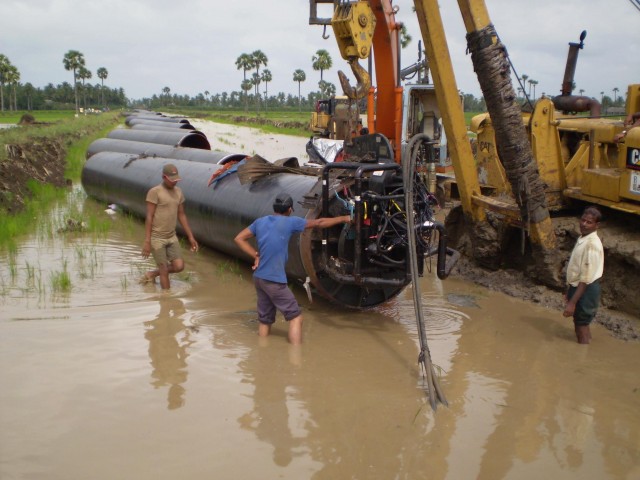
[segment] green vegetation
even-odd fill
[[[64,198],[67,192],[63,189],[57,188],[48,184],[43,184],[32,180],[28,184],[28,188],[32,194],[32,198],[26,202],[23,210],[19,213],[15,215],[9,215],[3,214],[3,220],[0,224],[0,246],[11,244],[16,236],[33,229],[37,224],[36,220],[41,217],[43,212],[48,211],[54,203]]]
[[[38,110],[56,110],[73,108],[77,112],[80,106],[79,96],[82,95],[82,105],[85,110],[104,110],[107,106],[114,107],[125,107],[128,102],[123,88],[115,89],[105,88],[104,82],[108,77],[108,70],[103,67],[97,69],[96,74],[102,83],[93,85],[85,82],[94,76],[91,71],[86,68],[84,54],[76,50],[70,50],[64,55],[62,63],[65,69],[73,73],[73,84],[64,82],[55,86],[50,82],[44,88],[36,87],[29,82],[21,83],[21,73],[5,54],[0,53],[0,111],[25,109],[29,111]]]
[[[74,118],[75,114],[74,110],[53,110],[31,111],[24,111],[8,111],[0,112],[0,123],[7,124],[17,124],[25,113],[34,116],[37,122],[49,123],[57,122]]]
[[[34,140],[53,139],[58,139],[66,143],[75,139],[91,135],[93,139],[98,138],[106,130],[114,127],[118,120],[119,112],[111,112],[95,115],[82,115],[76,118],[73,111],[63,113],[55,123],[46,125],[30,125],[0,130],[0,145],[17,144],[32,144]],[[41,112],[30,112],[39,122],[51,112]],[[7,153],[5,148],[0,148],[0,161],[7,160]]]
[[[88,144],[95,139],[104,136],[108,130],[112,129],[119,120],[116,113],[109,113],[95,116],[83,116],[76,118],[72,116],[53,125],[20,127],[8,130],[0,131],[0,144],[32,145],[35,141],[45,139],[56,140],[68,146],[67,151],[65,177],[76,181],[80,176]],[[3,220],[0,224],[0,246],[12,246],[16,236],[35,229],[40,229],[44,235],[51,236],[59,225],[52,225],[43,226],[44,219],[49,217],[45,215],[57,202],[66,198],[71,193],[65,188],[59,188],[31,179],[26,184],[28,196],[21,211],[10,215],[3,213]],[[104,233],[109,227],[110,223],[103,219],[92,218],[84,219],[80,212],[65,212],[63,223],[70,217],[78,224],[85,224],[87,230],[96,233]],[[0,149],[0,161],[8,161],[5,147]],[[10,200],[14,193],[8,191],[2,193]]]
[[[245,126],[258,129],[266,133],[276,133],[293,135],[305,137],[309,137],[311,133],[309,126],[311,118],[311,113],[307,111],[298,112],[288,109],[263,111],[258,114],[254,112],[245,112],[241,110],[216,110],[196,108],[168,108],[162,110],[171,114],[197,118],[224,124]],[[483,112],[473,111],[475,112],[464,112],[465,124],[469,126],[473,117]]]
[[[65,176],[74,180],[79,179],[85,162],[87,149],[92,142],[98,138],[106,137],[107,133],[114,128],[116,121],[116,114],[105,114],[104,121],[92,121],[88,128],[95,132],[88,136],[82,137],[69,145],[66,161]]]
[[[54,271],[50,272],[51,290],[55,293],[67,293],[71,291],[71,278],[67,270],[67,266],[66,261],[63,261],[63,270],[59,271]]]

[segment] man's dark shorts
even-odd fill
[[[301,310],[293,294],[286,284],[273,282],[254,277],[254,282],[257,294],[257,299],[258,319],[260,323],[269,325],[275,323],[276,310],[280,311],[284,316],[285,320],[289,321],[301,315]]]
[[[600,302],[600,295],[601,289],[599,280],[596,280],[587,286],[585,291],[577,303],[575,309],[573,318],[576,325],[589,325],[596,315]],[[571,298],[577,287],[569,286],[568,293],[568,298]]]

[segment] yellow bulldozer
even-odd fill
[[[624,122],[617,116],[603,116],[600,104],[593,98],[572,95],[573,77],[579,49],[582,49],[586,32],[582,32],[579,43],[570,43],[566,69],[560,96],[549,98],[544,96],[535,103],[532,112],[525,112],[522,116],[539,174],[545,186],[546,205],[549,210],[558,211],[571,206],[575,200],[596,204],[637,216],[640,215],[640,128],[630,128],[640,116],[640,84],[628,85]],[[482,183],[490,187],[494,195],[513,196],[511,185],[506,180],[505,173],[495,141],[495,131],[489,114],[482,114],[472,120],[471,129],[477,136],[476,164]]]
[[[330,98],[317,101],[315,111],[312,113],[310,127],[311,131],[317,136],[334,140],[344,140],[348,135],[352,133],[353,128],[361,127],[359,120],[359,111],[357,103],[353,101],[346,96],[335,96]]]

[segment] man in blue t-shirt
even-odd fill
[[[289,342],[296,345],[302,342],[302,316],[300,308],[293,294],[287,285],[285,267],[288,256],[288,246],[291,236],[308,228],[327,228],[351,221],[349,215],[330,218],[321,218],[310,220],[290,216],[293,211],[293,199],[286,193],[279,193],[273,204],[274,214],[259,218],[235,237],[235,241],[242,250],[254,259],[254,282],[257,294],[257,304],[260,336],[268,336],[272,325],[275,321],[276,311],[279,310],[289,324]],[[257,252],[247,240],[256,236],[258,247]]]

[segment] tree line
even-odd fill
[[[102,109],[110,107],[127,107],[127,98],[123,88],[105,88],[104,83],[108,76],[108,71],[105,67],[101,67],[96,70],[96,75],[100,82],[93,85],[86,82],[93,77],[93,73],[86,67],[86,62],[83,54],[76,50],[69,50],[64,56],[62,62],[65,69],[73,74],[73,83],[63,82],[57,85],[50,83],[43,87],[35,87],[29,82],[21,83],[21,74],[17,67],[13,65],[6,55],[0,53],[0,111],[11,110],[75,109],[77,112],[82,104],[84,109],[92,108],[97,109]]]
[[[260,50],[256,50],[251,53],[243,53],[238,56],[235,62],[236,69],[242,71],[242,79],[239,86],[239,90],[212,94],[208,90],[193,96],[171,93],[171,88],[167,86],[163,87],[162,92],[148,97],[133,101],[133,105],[140,105],[153,109],[169,106],[229,109],[242,109],[248,111],[251,104],[259,113],[261,109],[299,108],[297,110],[313,108],[318,99],[330,97],[336,95],[336,89],[335,85],[322,79],[324,72],[332,67],[332,59],[328,51],[320,49],[312,57],[312,68],[320,73],[320,79],[317,90],[312,91],[303,97],[301,93],[301,84],[307,80],[306,72],[302,69],[295,69],[292,76],[292,80],[297,86],[298,93],[297,97],[281,92],[270,95],[268,87],[273,78],[272,72],[267,68],[269,60],[266,54]],[[261,92],[261,85],[265,87]]]
[[[251,104],[258,113],[262,109],[313,109],[318,100],[336,95],[336,86],[332,83],[324,80],[324,72],[333,67],[333,61],[328,51],[320,48],[311,58],[311,69],[320,73],[320,79],[316,88],[303,96],[301,91],[302,85],[307,79],[307,73],[301,68],[295,69],[292,76],[292,82],[297,85],[298,97],[280,92],[269,95],[268,85],[273,79],[273,73],[267,68],[269,59],[260,49],[250,53],[241,53],[235,61],[235,68],[243,72],[239,90],[230,92],[212,93],[205,91],[194,96],[171,93],[170,87],[164,87],[161,94],[155,94],[150,97],[138,100],[133,103],[152,109],[156,109],[168,106],[221,109],[244,109],[246,112]],[[518,81],[518,102],[522,104],[536,99],[536,87],[539,82],[525,74]],[[486,112],[486,105],[483,97],[478,98],[471,94],[460,92],[465,111],[478,112]],[[604,109],[613,106],[624,106],[624,98],[617,96],[618,88],[613,88],[614,96],[613,100],[601,92],[601,103]],[[410,37],[405,35],[402,42],[404,47],[411,41]],[[259,88],[264,84],[264,92]],[[581,95],[585,92],[580,90]]]
[[[238,91],[212,93],[205,91],[192,96],[172,93],[170,87],[164,87],[160,93],[147,98],[129,101],[123,88],[106,88],[104,84],[108,77],[108,70],[104,67],[98,68],[95,72],[101,83],[92,84],[86,81],[93,79],[93,74],[86,66],[84,55],[75,49],[65,53],[62,61],[64,68],[72,74],[72,83],[66,82],[56,85],[50,83],[43,87],[35,87],[30,83],[21,83],[20,71],[4,54],[0,54],[0,107],[2,111],[7,110],[79,109],[80,107],[101,109],[109,107],[143,106],[154,110],[167,106],[243,110],[248,111],[250,104],[256,111],[272,109],[313,109],[318,100],[336,95],[336,85],[323,79],[324,73],[332,68],[333,61],[328,51],[320,48],[311,58],[311,68],[321,74],[317,87],[302,96],[302,84],[307,81],[307,74],[303,68],[293,70],[291,80],[297,88],[297,96],[282,92],[269,94],[269,84],[273,79],[273,73],[267,68],[269,60],[266,54],[260,50],[240,54],[235,61],[236,69],[243,72]],[[525,96],[535,102],[538,82],[527,75],[522,75],[518,82],[518,98],[521,103],[527,102]],[[486,111],[486,106],[482,97],[478,98],[471,94],[461,92],[464,110],[477,112]],[[618,95],[618,87],[612,89],[613,98],[600,91],[600,102],[604,108],[624,106],[624,97]],[[574,91],[582,96],[585,91],[574,86]],[[405,35],[402,42],[405,47],[411,39]]]

